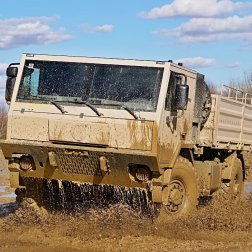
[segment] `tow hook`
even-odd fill
[[[107,174],[110,174],[111,170],[110,169],[109,160],[104,156],[100,156],[99,160],[100,166],[101,171]]]

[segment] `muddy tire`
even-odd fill
[[[241,161],[237,158],[234,163],[231,174],[230,182],[228,183],[222,183],[222,184],[218,197],[222,197],[223,199],[231,201],[235,203],[239,203],[242,197],[244,188],[243,173],[242,165]]]
[[[230,185],[230,196],[232,201],[234,201],[234,203],[239,203],[241,199],[243,192],[244,188],[243,175],[243,171],[241,161],[238,159],[237,159],[233,168],[232,171]]]
[[[196,209],[198,201],[197,179],[195,173],[194,168],[191,163],[186,159],[179,157],[173,169],[170,182],[168,188],[168,199],[166,205],[162,205],[165,212],[173,217],[181,217],[185,216],[189,214]]]

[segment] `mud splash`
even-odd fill
[[[94,194],[99,197],[111,197],[112,192],[104,189],[100,191],[93,189],[92,194],[85,191],[89,188],[84,188],[77,184],[71,187],[71,192],[75,192],[77,199],[81,190],[86,196],[77,202],[73,201],[74,205],[70,211],[58,211],[60,206],[68,206],[67,201],[69,197],[66,189],[68,184],[63,184],[54,182],[49,185],[49,190],[44,194],[51,197],[46,201],[55,210],[47,212],[29,200],[25,200],[19,207],[4,217],[0,218],[0,251],[45,251],[90,251],[252,251],[252,201],[250,195],[237,205],[232,204],[228,201],[213,200],[208,206],[200,207],[196,212],[186,218],[178,220],[161,216],[157,218],[142,209],[150,206],[147,199],[139,205],[139,198],[129,202],[114,196],[114,200],[106,203],[102,200],[100,205],[95,201],[88,202]],[[57,203],[52,201],[59,192],[62,197]],[[127,193],[122,190],[119,194],[123,196]],[[129,203],[134,203],[132,207]],[[80,206],[84,206],[80,211]],[[143,196],[140,192],[139,196]]]
[[[24,200],[21,204],[15,203],[0,205],[0,216],[7,216],[5,219],[13,223],[18,222],[23,224],[44,223],[45,219],[51,221],[58,218],[63,218],[64,220],[68,218],[79,220],[83,219],[102,224],[119,223],[123,224],[128,223],[146,223],[151,226],[160,227],[164,226],[170,230],[177,229],[189,229],[191,230],[246,231],[252,232],[252,193],[248,186],[246,194],[240,203],[235,204],[231,201],[217,198],[213,198],[207,205],[201,206],[193,213],[185,218],[177,220],[173,215],[169,216],[161,210],[159,205],[154,205],[150,200],[146,191],[138,189],[127,189],[122,187],[102,186],[98,186],[86,184],[72,183],[65,181],[52,180],[47,181],[42,179],[35,182],[31,178],[25,182],[29,189]],[[36,204],[35,201],[30,199],[30,196],[42,204]],[[35,188],[30,186],[29,183],[37,185]]]
[[[62,250],[79,251],[185,251],[252,251],[252,229],[251,225],[252,217],[252,200],[246,200],[238,205],[220,205],[220,202],[214,202],[206,207],[201,207],[198,211],[187,218],[179,221],[172,219],[153,219],[134,210],[127,205],[123,204],[115,204],[110,206],[105,209],[97,208],[90,208],[83,212],[75,212],[70,214],[57,212],[51,213],[46,213],[39,208],[34,208],[30,202],[23,202],[21,206],[14,212],[5,217],[0,219],[0,228],[3,235],[0,236],[0,251],[7,246],[13,251],[13,248],[19,248],[15,251],[24,251],[28,248],[32,251],[39,251],[46,248],[49,251],[58,251]]]
[[[156,207],[151,203],[147,190],[136,188],[127,188],[119,186],[115,187],[110,185],[92,185],[90,184],[56,180],[50,180],[29,178],[25,178],[23,182],[27,189],[27,191],[18,191],[18,200],[25,198],[33,198],[41,206],[42,206],[51,212],[56,212],[58,211],[67,213],[84,212],[88,211],[90,209],[99,209],[103,210],[115,205],[127,205],[131,209],[142,214],[153,216],[156,212]]]

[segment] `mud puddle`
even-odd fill
[[[0,219],[0,251],[7,251],[123,251],[252,251],[252,202],[249,198],[236,205],[232,205],[222,202],[214,201],[206,207],[201,207],[193,214],[188,218],[178,221],[173,218],[166,218],[162,216],[158,218],[152,218],[132,209],[128,205],[119,204],[111,205],[105,209],[93,208],[66,214],[61,212],[47,213],[42,209],[33,206],[31,202],[25,202],[17,209],[13,212]]]

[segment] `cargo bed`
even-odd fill
[[[208,146],[213,148],[222,149],[239,150],[252,151],[252,112],[251,95],[247,93],[246,95],[245,92],[242,96],[234,95],[225,97],[221,95],[212,95],[212,107],[210,116],[207,122],[202,130],[200,134],[199,141],[199,146]]]

